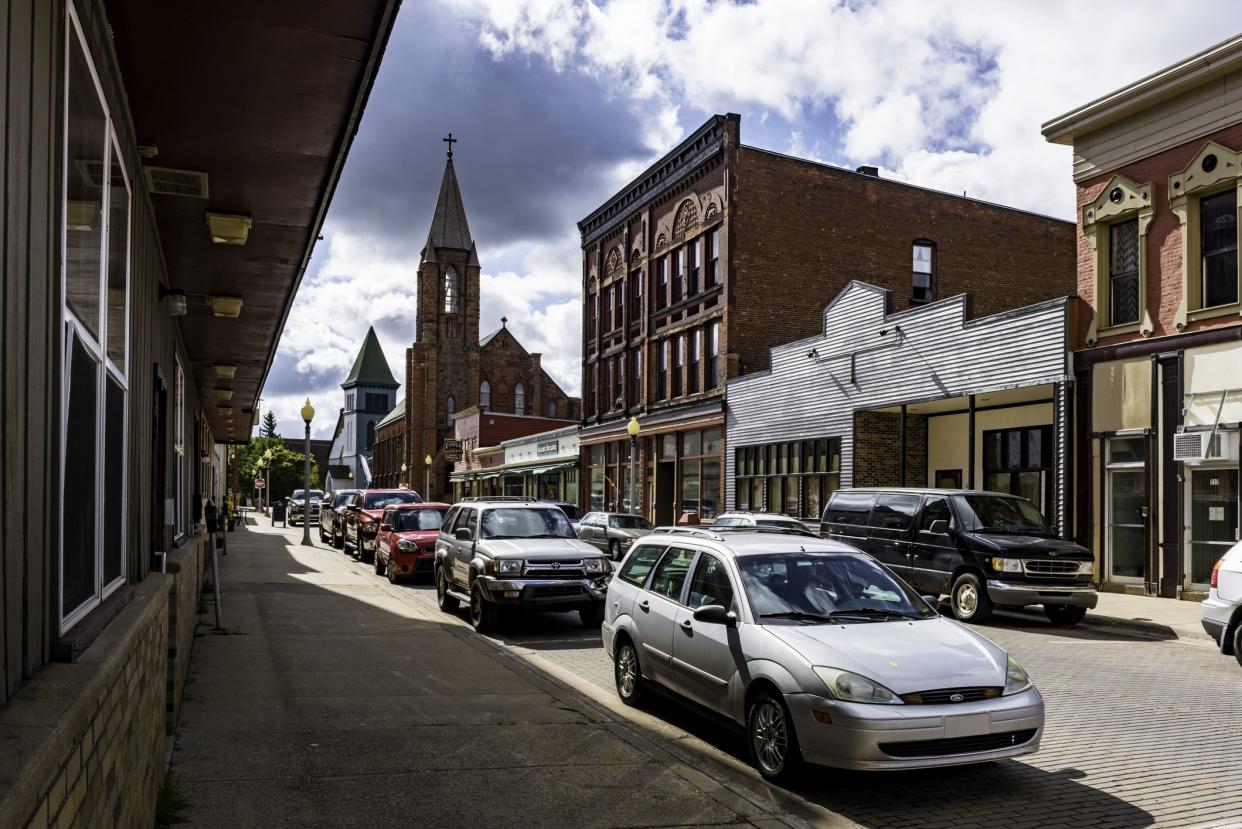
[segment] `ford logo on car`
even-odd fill
[[[964,701],[964,696],[960,693],[953,693],[949,698],[950,702],[957,703]]]

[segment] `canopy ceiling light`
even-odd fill
[[[217,413],[222,416],[227,418],[231,418],[233,414],[233,409],[229,407],[225,406],[217,406]]]
[[[218,296],[211,296],[210,300],[213,312],[215,316],[225,318],[235,318],[239,317],[243,302],[242,298],[238,297]]]
[[[233,389],[221,388],[215,388],[215,394],[218,400],[231,400],[233,393]]]
[[[159,288],[159,300],[168,299],[168,311],[171,316],[184,316],[188,313],[187,296],[185,290],[174,288],[170,288],[160,283]]]
[[[222,213],[207,211],[206,220],[213,243],[231,245],[246,245],[252,222],[250,215],[242,214]]]
[[[216,378],[221,379],[230,380],[234,378],[236,371],[236,365],[229,365],[217,364],[215,367]]]

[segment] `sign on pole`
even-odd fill
[[[261,490],[265,488],[265,479],[261,478],[256,478],[254,484],[255,488]]]
[[[445,460],[449,462],[455,462],[462,460],[462,444],[460,440],[456,439],[445,439],[442,449],[442,453]]]

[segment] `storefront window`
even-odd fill
[[[1051,426],[1039,426],[1026,428],[988,431],[984,433],[984,476],[985,488],[990,491],[1017,495],[1029,499],[1047,516],[1052,501]]]
[[[1213,566],[1238,539],[1239,527],[1239,472],[1235,463],[1233,468],[1212,467],[1191,469],[1190,474],[1190,550],[1189,573],[1191,582],[1202,585],[1209,583]]]
[[[739,510],[782,512],[795,517],[818,520],[823,506],[829,495],[839,487],[840,459],[840,441],[836,437],[738,448],[735,453],[735,499]]]
[[[1138,580],[1146,577],[1147,531],[1146,438],[1137,436],[1111,439],[1107,441],[1106,532],[1110,576],[1124,580]]]
[[[591,511],[600,511],[604,509],[605,499],[605,448],[603,444],[590,447],[588,451],[588,466],[590,478],[590,491],[589,498]]]

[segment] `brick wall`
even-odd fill
[[[168,656],[165,711],[166,715],[165,733],[171,735],[174,730],[187,675],[198,617],[198,611],[205,570],[210,567],[210,550],[205,541],[187,544],[168,555],[167,569],[174,579],[169,594]]]
[[[891,487],[899,486],[900,430],[900,415],[895,413],[871,412],[857,412],[854,417],[853,486],[860,487],[876,486]],[[927,421],[925,416],[908,414],[906,444],[906,486],[922,487],[927,480]]]
[[[1112,176],[1119,174],[1138,184],[1151,183],[1154,213],[1146,236],[1146,306],[1154,324],[1153,337],[1198,331],[1238,324],[1238,316],[1227,316],[1187,323],[1184,332],[1177,332],[1173,321],[1182,298],[1183,239],[1180,222],[1169,206],[1168,177],[1182,170],[1208,141],[1213,141],[1235,150],[1242,149],[1242,123],[1081,182],[1077,186],[1078,225],[1077,242],[1078,294],[1095,309],[1095,272],[1094,253],[1081,227],[1082,207],[1097,198]],[[1105,338],[1098,344],[1109,345],[1143,338],[1138,332]]]
[[[740,359],[739,375],[767,368],[769,347],[816,334],[822,327],[822,310],[850,280],[859,280],[894,291],[898,310],[910,306],[913,240],[926,238],[936,243],[936,299],[970,292],[976,317],[1075,293],[1076,280],[1075,226],[1069,223],[742,146],[738,151],[730,238],[733,273],[728,352]]]

